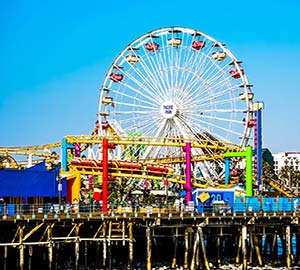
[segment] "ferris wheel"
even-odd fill
[[[194,29],[179,27],[168,27],[152,31],[141,36],[126,46],[114,60],[107,73],[100,91],[98,118],[100,124],[99,135],[106,135],[110,132],[120,135],[145,136],[153,137],[203,139],[237,144],[242,148],[248,144],[253,126],[252,111],[253,94],[241,63],[224,44],[206,34]],[[172,155],[180,155],[179,150],[148,147],[138,153],[145,158]],[[203,174],[216,177],[218,173],[214,165],[203,163],[201,169]],[[193,154],[201,154],[204,150],[194,149]]]

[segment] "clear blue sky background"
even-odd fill
[[[154,29],[169,26],[183,26],[197,29],[210,35],[223,43],[242,61],[249,80],[254,86],[255,99],[264,101],[265,105],[263,126],[264,147],[268,147],[272,152],[287,151],[300,151],[300,18],[300,0],[204,1],[161,0],[151,1],[137,0],[75,1],[31,1],[7,1],[1,0],[0,8],[0,146],[20,146],[44,144],[60,141],[64,135],[89,134],[94,126],[97,111],[99,90],[107,70],[118,53],[129,43],[139,36]]]

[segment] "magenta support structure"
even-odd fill
[[[183,148],[183,149],[186,154],[186,181],[185,185],[186,195],[186,203],[190,202],[192,199],[191,192],[192,188],[191,179],[191,142],[186,142],[186,144]]]

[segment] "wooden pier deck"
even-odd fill
[[[21,214],[0,217],[0,262],[4,269],[30,269],[36,260],[40,260],[39,255],[43,256],[44,269],[58,269],[61,262],[72,257],[73,269],[78,269],[82,266],[93,269],[111,269],[119,264],[126,265],[126,269],[134,269],[134,265],[138,262],[142,262],[147,270],[151,269],[158,262],[165,261],[173,268],[181,266],[185,269],[210,269],[229,262],[240,266],[244,269],[254,266],[263,266],[267,260],[276,261],[283,266],[289,267],[300,264],[300,237],[299,212],[269,212],[219,213],[203,213],[199,214],[193,211],[179,211],[173,208],[147,208],[132,212],[131,208],[112,210],[105,214],[99,212],[85,212],[54,214],[49,213]],[[278,240],[282,245],[282,255],[278,253]],[[295,247],[293,250],[292,239],[295,239]]]

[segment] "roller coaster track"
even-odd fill
[[[149,174],[143,170],[137,170],[129,172],[129,171],[123,168],[112,168],[109,172],[110,179],[114,179],[118,177],[122,179],[126,178],[135,179],[140,179],[152,181],[166,181],[171,183],[186,184],[185,175],[174,175],[176,174],[169,175],[165,174],[157,175],[158,176]],[[70,179],[78,176],[78,173],[82,175],[87,175],[102,176],[102,171],[96,168],[87,167],[81,166],[74,166],[69,166],[69,171],[65,172],[61,172],[61,176]],[[203,180],[198,179],[194,179],[192,186],[200,188],[205,188],[209,185],[198,183]],[[109,180],[112,181],[114,180]]]
[[[124,136],[109,136],[111,137],[106,137],[109,141],[117,145],[120,145],[124,150],[126,146],[134,145],[157,146],[182,147],[186,145],[186,142],[191,142],[191,146],[194,148],[204,149],[203,154],[199,155],[192,155],[192,162],[210,161],[219,159],[223,159],[223,153],[226,151],[239,151],[240,147],[237,145],[217,141],[201,139],[179,138],[169,138]],[[51,157],[52,150],[61,146],[61,142],[58,143],[30,146],[0,147],[0,156],[2,156],[1,163],[8,162],[13,166],[10,167],[16,167],[16,163],[21,164],[25,164],[25,161],[20,161],[16,162],[14,156],[19,155],[30,157],[38,157],[43,159]],[[83,151],[90,145],[101,145],[104,137],[97,135],[97,131],[95,128],[91,135],[67,136],[64,138],[70,143],[77,143],[81,144],[81,150]],[[170,164],[185,163],[185,156],[173,156],[167,157],[159,157],[155,158],[155,162],[162,164]],[[151,161],[151,159],[139,160],[145,162]],[[205,153],[205,149],[209,149],[209,153]],[[38,163],[36,159],[33,163]]]
[[[30,146],[4,147],[0,147],[0,167],[6,167],[5,163],[8,163],[10,168],[16,168],[24,166],[29,161],[16,161],[15,156],[17,156],[36,157],[43,158],[37,160],[31,161],[31,164],[35,164],[39,163],[48,158],[53,158],[57,160],[58,156],[53,157],[52,150],[61,146],[61,145],[60,141],[59,143],[49,144],[34,146]]]
[[[283,195],[287,197],[296,197],[296,195],[291,191],[284,190],[284,189],[279,186],[282,186],[278,183],[279,182],[273,179],[263,179],[263,182],[269,185],[277,191]]]
[[[0,147],[0,155],[23,155],[42,156],[48,156],[49,154],[50,149],[52,149],[57,148],[61,146],[61,142],[57,142],[59,143],[41,145],[35,146],[29,146],[9,147]]]
[[[230,143],[222,142],[218,141],[197,139],[185,138],[171,138],[147,137],[122,136],[114,137],[108,137],[96,135],[84,135],[80,136],[66,136],[65,138],[69,143],[96,144],[101,144],[104,137],[108,139],[112,143],[119,145],[134,145],[157,146],[163,146],[182,147],[186,145],[186,142],[191,142],[191,147],[196,148],[209,149],[217,151],[240,151],[240,146]]]
[[[164,157],[166,158],[159,157],[155,158],[155,162],[159,163],[160,164],[174,164],[185,163],[186,161],[184,156],[174,156],[170,157]],[[223,155],[220,155],[216,154],[212,156],[209,156],[204,154],[202,155],[193,155],[191,159],[191,163],[192,162],[211,161],[224,158]],[[153,160],[154,159],[149,158],[145,158],[147,159],[139,159],[139,161],[145,162],[149,162]]]

